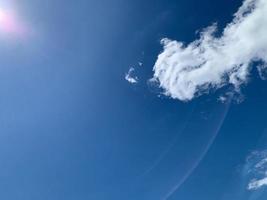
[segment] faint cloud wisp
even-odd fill
[[[265,186],[267,186],[267,151],[255,151],[249,156],[247,160],[247,164],[249,167],[248,176],[249,174],[250,178],[247,188],[249,190],[257,190]]]
[[[133,77],[134,70],[135,69],[131,67],[127,73],[125,75],[125,80],[132,84],[134,84],[138,83],[138,77],[134,76]]]

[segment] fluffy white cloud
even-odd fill
[[[199,39],[185,46],[182,42],[166,39],[162,39],[162,43],[164,48],[163,52],[159,55],[154,67],[154,75],[152,80],[158,82],[160,87],[164,89],[166,95],[183,101],[187,101],[206,92],[211,88],[217,89],[227,85],[233,85],[236,91],[239,91],[241,85],[247,82],[252,63],[259,60],[262,64],[257,66],[260,72],[266,67],[267,59],[267,0],[245,0],[239,10],[235,13],[234,18],[225,28],[220,37],[213,36],[216,31],[216,23],[201,32]]]
[[[131,67],[127,73],[125,75],[125,80],[132,84],[134,84],[138,82],[138,78],[135,76],[133,76],[134,68]]]

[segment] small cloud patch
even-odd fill
[[[127,73],[125,75],[125,80],[132,84],[134,84],[138,83],[138,77],[133,75],[134,73],[134,69],[132,66]]]

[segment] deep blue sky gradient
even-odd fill
[[[266,82],[260,80],[256,72],[251,77],[250,83],[243,89],[244,101],[238,105],[234,100],[223,104],[217,101],[218,96],[224,89],[198,98],[186,103],[164,97],[158,97],[160,90],[146,82],[152,76],[152,67],[161,49],[159,42],[161,38],[167,37],[188,43],[196,38],[195,32],[204,28],[214,22],[218,22],[220,29],[230,22],[233,14],[241,4],[242,0],[153,0],[96,0],[56,1],[26,0],[17,4],[20,11],[38,33],[30,39],[12,41],[1,38],[0,53],[0,199],[17,200],[161,200],[174,188],[175,192],[168,199],[173,200],[246,200],[255,199],[251,193],[246,191],[246,181],[241,172],[247,155],[253,150],[266,147],[267,91]],[[130,85],[123,77],[130,67],[135,67],[140,80],[139,85]],[[257,199],[264,200],[267,196],[262,191]],[[138,68],[138,62],[142,62],[143,66]]]

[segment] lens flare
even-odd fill
[[[7,10],[2,8],[0,8],[0,33],[3,34],[13,35],[20,36],[24,34],[26,30],[25,29],[25,28],[20,21],[19,17],[12,11],[11,10]]]

